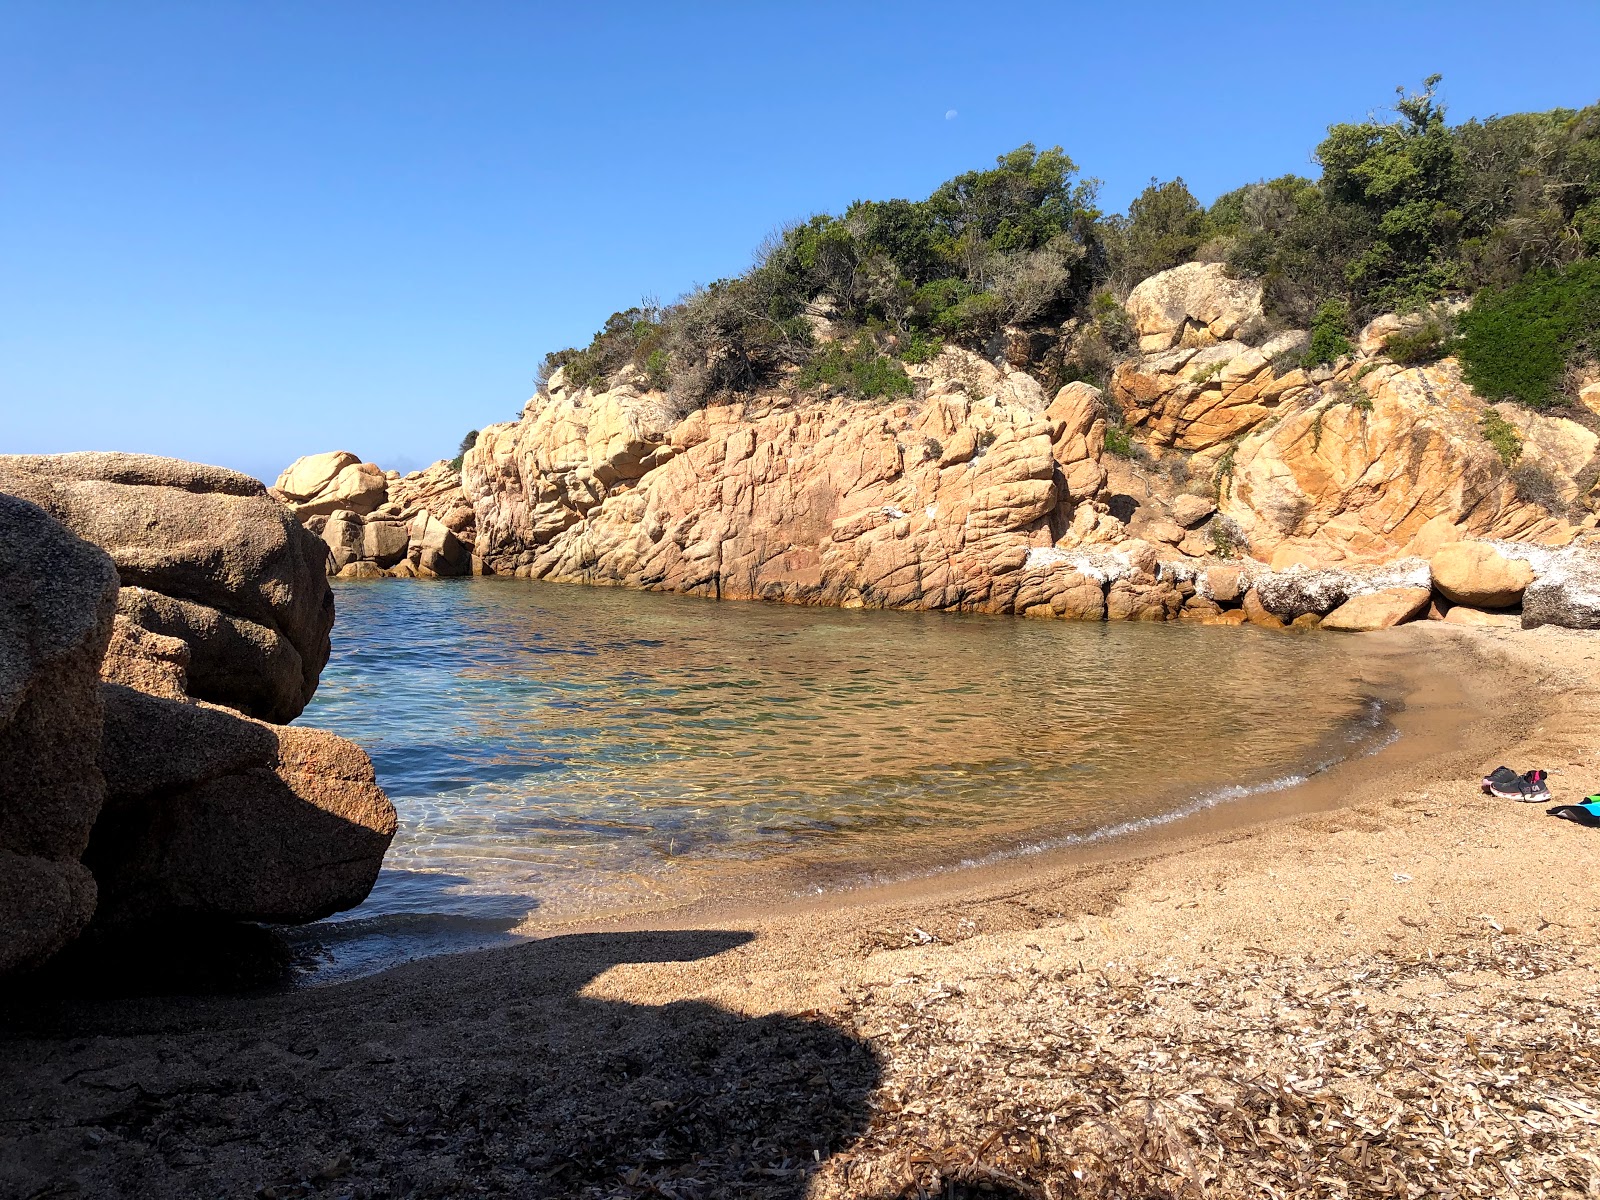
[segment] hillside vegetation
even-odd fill
[[[1593,374],[1600,324],[1600,105],[1448,124],[1434,76],[1414,95],[1401,90],[1391,113],[1359,123],[1333,125],[1315,151],[1320,178],[1292,176],[1246,184],[1202,206],[1181,179],[1151,183],[1121,216],[1097,208],[1097,186],[1060,147],[1023,146],[999,157],[993,168],[959,174],[922,200],[857,201],[841,215],[818,215],[772,236],[745,273],[698,288],[669,306],[646,304],[613,314],[587,347],[555,351],[541,364],[540,386],[560,367],[569,383],[597,387],[630,365],[683,410],[780,382],[865,396],[910,392],[903,363],[925,361],[949,341],[1028,368],[1051,388],[1077,378],[1099,384],[1133,345],[1121,303],[1140,279],[1188,261],[1222,262],[1234,276],[1262,280],[1267,320],[1242,336],[1260,342],[1285,327],[1312,330],[1311,357],[1328,362],[1348,351],[1348,337],[1373,316],[1388,311],[1427,313],[1390,346],[1394,358],[1413,363],[1456,352],[1473,384],[1487,397],[1548,406]]]

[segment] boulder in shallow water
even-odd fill
[[[95,908],[95,886],[89,872],[78,862],[102,805],[105,784],[95,756],[103,722],[98,671],[112,628],[118,584],[115,567],[103,552],[80,540],[37,506],[0,494],[0,709],[0,973],[32,965],[56,952],[85,926]]]
[[[1334,631],[1361,632],[1388,628],[1419,617],[1426,611],[1431,595],[1429,588],[1400,586],[1353,596],[1322,619],[1320,628]]]
[[[445,577],[468,575],[471,570],[471,552],[440,519],[425,511],[413,518],[410,524],[410,543],[416,568],[419,574]]]
[[[324,544],[296,522],[257,480],[225,469],[144,455],[86,453],[51,456],[0,456],[0,489],[37,503],[79,537],[104,549],[116,564],[124,589],[118,605],[125,616],[152,632],[186,641],[190,649],[189,684],[193,695],[269,720],[289,721],[299,714],[310,699],[328,655],[334,602],[326,581]]]
[[[321,730],[267,725],[212,706],[168,700],[111,685],[106,686],[106,729],[101,758],[108,797],[85,858],[99,882],[101,897],[97,926],[117,927],[186,917],[297,923],[314,920],[360,903],[371,889],[396,826],[395,809],[376,783],[370,760],[356,745]]]

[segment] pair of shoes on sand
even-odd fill
[[[1482,791],[1498,797],[1528,803],[1547,801],[1551,798],[1548,782],[1548,772],[1541,769],[1535,769],[1519,775],[1509,767],[1501,766],[1482,779],[1481,783]]]
[[[1484,792],[1500,797],[1526,803],[1548,801],[1551,797],[1546,770],[1535,769],[1520,775],[1502,765],[1481,780]],[[1546,809],[1547,814],[1593,828],[1600,828],[1600,793],[1587,797],[1580,804],[1558,805]]]

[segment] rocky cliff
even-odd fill
[[[304,922],[359,903],[371,888],[395,828],[395,814],[361,749],[326,732],[272,723],[293,719],[310,699],[326,659],[333,612],[319,541],[286,514],[255,480],[217,469],[140,455],[0,457],[0,800],[0,974],[49,959],[89,925],[109,932],[215,921]]]
[[[1369,627],[1461,603],[1433,593],[1427,562],[1443,546],[1473,539],[1525,544],[1542,569],[1568,580],[1587,570],[1600,504],[1600,421],[1488,404],[1465,385],[1453,360],[1409,367],[1385,357],[1386,342],[1409,318],[1384,316],[1364,330],[1353,353],[1327,366],[1303,367],[1304,331],[1267,332],[1258,286],[1230,279],[1218,264],[1187,264],[1139,284],[1125,306],[1140,352],[1115,366],[1106,394],[1079,382],[1047,395],[1032,374],[1009,363],[1002,337],[993,360],[953,347],[911,370],[913,395],[885,402],[790,386],[683,414],[628,369],[600,388],[571,387],[558,371],[515,422],[485,428],[455,478],[444,463],[432,468],[433,510],[395,497],[424,489],[422,476],[389,479],[348,455],[301,460],[278,482],[322,528],[332,567],[344,575],[490,573],[798,603],[949,609],[1084,618],[1275,620],[1332,615],[1327,599],[1421,587],[1426,602],[1396,616],[1370,601],[1333,624]],[[419,533],[438,520],[464,548],[451,570],[429,569]],[[409,520],[407,545],[383,558],[367,552],[380,522]],[[1319,590],[1317,603],[1270,601]],[[365,479],[362,502],[336,507]],[[314,474],[320,487],[296,492]]]

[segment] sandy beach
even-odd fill
[[[1600,636],[1560,630],[1463,630],[1423,622],[1379,635],[1462,683],[1394,747],[1238,813],[1222,813],[1116,845],[766,909],[665,914],[648,928],[582,926],[507,949],[428,960],[347,984],[270,996],[108,999],[59,1004],[13,994],[0,1038],[0,1191],[5,1196],[955,1196],[1584,1196],[1600,1190],[1600,1007],[1595,905],[1600,833],[1479,792],[1477,778],[1498,764],[1548,767],[1558,802],[1600,790]]]

